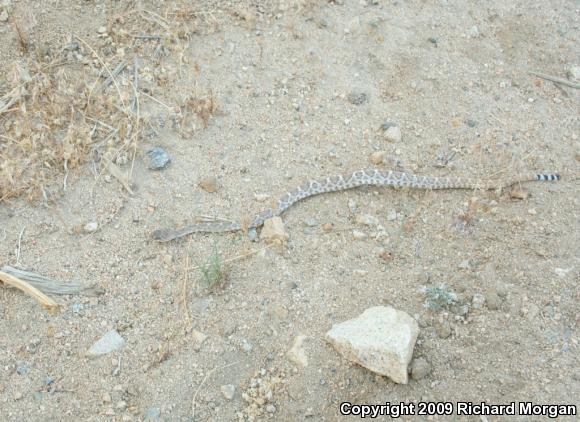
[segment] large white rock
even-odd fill
[[[417,322],[405,312],[399,311],[391,307],[377,306],[365,310],[359,317],[334,325],[326,335],[327,340],[347,359],[357,363],[372,371],[390,378],[395,382],[404,384],[408,383],[408,365],[412,358],[414,346],[418,335],[419,330]]]

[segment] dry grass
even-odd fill
[[[23,193],[33,200],[41,195],[48,199],[55,188],[57,177],[77,168],[88,160],[91,152],[99,149],[99,153],[106,154],[107,150],[116,152],[136,141],[137,135],[134,128],[138,127],[139,116],[127,112],[123,106],[130,94],[130,89],[112,93],[108,91],[96,92],[88,81],[90,76],[85,64],[66,61],[63,57],[56,57],[49,63],[42,63],[32,59],[23,64],[15,64],[7,76],[7,84],[12,87],[0,99],[0,201]],[[97,69],[93,61],[89,60],[89,70]],[[92,55],[81,51],[81,56]],[[64,181],[61,189],[67,189]]]

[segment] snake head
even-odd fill
[[[158,230],[154,230],[151,234],[151,238],[154,240],[161,242],[165,242],[169,240],[168,237],[169,231],[166,229],[156,229]]]

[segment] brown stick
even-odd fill
[[[19,289],[31,296],[39,302],[46,309],[52,314],[58,312],[59,306],[54,300],[47,296],[39,290],[22,280],[7,273],[0,271],[0,280],[6,284]]]

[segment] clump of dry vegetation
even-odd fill
[[[182,74],[182,64],[187,61],[185,52],[194,33],[217,31],[218,20],[213,13],[196,11],[187,2],[175,2],[168,5],[162,15],[144,9],[113,11],[113,3],[109,3],[106,25],[94,28],[96,35],[89,41],[73,35],[64,45],[49,47],[33,40],[33,29],[15,15],[11,18],[14,48],[21,52],[22,57],[7,67],[9,71],[0,78],[0,201],[25,194],[31,200],[42,198],[49,200],[66,190],[69,175],[89,161],[96,177],[108,170],[130,192],[130,168],[121,168],[135,157],[143,127],[148,122],[140,113],[145,101],[163,107],[163,111],[175,116],[188,132],[197,127],[190,117],[201,120],[204,128],[218,109],[218,102],[212,89],[200,93],[196,86],[185,98],[164,98],[178,79],[190,77]]]

